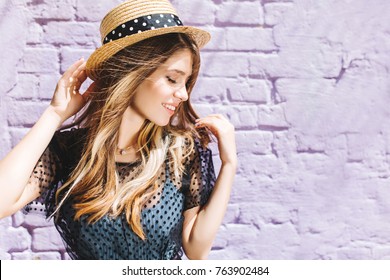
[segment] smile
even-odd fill
[[[167,109],[173,111],[175,111],[176,107],[172,105],[166,104],[161,104]]]

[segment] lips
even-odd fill
[[[175,111],[176,107],[172,105],[163,103],[162,105],[167,109],[173,111]]]

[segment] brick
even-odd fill
[[[239,170],[238,169],[236,176],[235,175],[232,191],[231,189],[230,203],[238,203],[238,204],[247,199],[251,200],[252,199],[257,195],[257,188],[250,188],[247,186],[251,183],[252,183],[251,178],[247,178],[250,176],[245,177],[245,173],[243,176]],[[239,157],[238,162],[240,162],[241,161]]]
[[[297,248],[300,244],[300,238],[296,231],[295,227],[288,223],[277,225],[268,225],[264,226],[257,236],[257,240],[261,240],[261,242],[258,242],[256,248],[258,252],[256,255],[258,255],[260,259],[286,259],[290,256],[294,256],[294,254],[297,250]]]
[[[290,212],[284,207],[280,203],[270,202],[264,202],[260,201],[258,202],[253,202],[245,204],[240,206],[240,210],[239,223],[248,224],[254,224],[260,227],[265,224],[272,224],[276,225],[286,223],[290,221]]]
[[[259,106],[258,111],[258,117],[257,115],[258,125],[260,126],[273,129],[286,129],[291,126],[290,125],[287,121],[285,115],[283,106]]]
[[[207,28],[207,31],[211,34],[211,38],[209,42],[206,45],[203,50],[214,50],[212,51],[219,50],[226,50],[227,48],[227,42],[226,29],[224,28]]]
[[[62,260],[72,260],[70,256],[65,252],[63,252],[62,255]]]
[[[225,82],[223,79],[203,77],[199,77],[197,82],[191,94],[191,101],[196,103],[203,102],[209,102],[210,104],[214,103],[219,104],[226,99],[226,87]]]
[[[328,173],[331,175],[332,171],[331,167],[333,166],[333,160],[325,154],[323,153],[300,153],[302,154],[297,154],[293,155],[291,159],[296,162],[301,164],[302,168],[302,171],[305,170],[308,172],[322,176]]]
[[[318,234],[303,234],[299,235],[305,240],[298,246],[294,246],[295,249],[293,255],[294,253],[294,259],[297,260],[316,260],[329,259],[329,255],[325,254],[325,256],[318,252],[318,244],[321,244],[323,241],[320,235]]]
[[[253,102],[259,104],[269,103],[271,98],[271,90],[270,86],[268,82],[264,80],[246,79],[239,79],[231,82],[227,83],[228,87],[228,96],[231,101],[248,102]]]
[[[242,257],[240,254],[240,252],[237,252],[234,247],[228,247],[228,248],[221,250],[212,250],[209,255],[208,258],[210,260],[234,260],[241,259]]]
[[[25,218],[24,222],[25,226],[32,227],[37,227],[41,228],[46,227],[51,227],[55,224],[53,224],[53,220],[47,221],[44,215],[30,213],[26,215],[25,214]]]
[[[389,260],[390,258],[390,246],[382,245],[377,245],[379,246],[375,246],[372,250],[372,253],[373,259],[378,260]]]
[[[258,27],[254,28],[247,28],[239,27],[241,28],[233,27],[226,29],[227,49],[235,51],[275,51],[279,48],[274,44],[272,29],[266,29]]]
[[[230,246],[239,244],[243,245],[242,241],[242,237],[245,232],[245,235],[248,241],[251,240],[255,240],[257,239],[259,230],[251,225],[245,224],[227,224],[219,230],[219,238],[223,240],[227,240],[229,245]]]
[[[76,15],[77,19],[82,21],[97,22],[101,23],[100,22],[106,14],[110,10],[122,2],[124,2],[120,0],[104,1],[93,2],[93,3],[89,1],[77,0],[76,7],[76,11],[77,9]]]
[[[3,232],[5,230],[12,225],[12,217],[6,217],[2,219],[0,219],[0,228]]]
[[[194,106],[196,113],[197,111],[201,118],[210,114],[222,114],[234,125],[237,130],[255,128],[257,125],[256,119],[257,121],[257,110],[256,106],[229,106],[231,107],[225,106],[213,106],[202,104],[196,104],[195,102]]]
[[[16,146],[22,139],[26,134],[27,134],[28,130],[27,128],[10,128],[10,132],[12,147]]]
[[[14,1],[2,1],[0,8],[1,12],[1,22],[0,26],[1,42],[0,46],[1,62],[2,66],[0,70],[1,79],[0,80],[0,91],[2,96],[13,88],[17,80],[17,65],[23,54],[23,50],[25,47],[27,35],[28,35],[26,27],[28,24],[29,19],[24,12],[23,3],[14,3]]]
[[[226,236],[221,235],[221,233],[223,230],[223,225],[218,231],[215,239],[212,245],[212,250],[220,250],[227,247],[228,243],[228,240],[224,237]]]
[[[353,162],[348,162],[344,167],[344,177],[351,180],[355,179],[360,181],[363,180],[373,179],[374,175],[372,172],[367,172],[367,169],[362,162],[355,162],[351,161]]]
[[[262,155],[267,154],[272,154],[272,149],[271,145],[273,140],[273,136],[271,132],[251,131],[237,131],[236,134],[237,149],[238,155],[245,156],[242,154],[250,153]]]
[[[33,259],[36,260],[61,260],[61,253],[59,252],[44,252],[40,253],[34,253],[33,255]]]
[[[61,75],[57,73],[52,73],[54,74],[42,74],[39,76],[39,80],[38,95],[40,99],[51,100],[53,96],[58,82],[61,77]]]
[[[23,56],[18,66],[18,71],[26,73],[49,73],[58,72],[58,55],[56,49],[42,48],[26,48]]]
[[[7,253],[7,252],[2,249],[0,249],[0,260],[11,260],[11,255]]]
[[[192,105],[195,111],[199,116],[200,117],[204,117],[210,114],[212,114],[216,113],[215,108],[215,107],[209,105],[203,104],[193,103]]]
[[[44,35],[43,30],[43,26],[35,22],[30,22],[30,24],[28,26],[28,30],[27,43],[32,44],[38,44],[42,43],[42,40]]]
[[[232,2],[223,2],[218,8],[216,15],[216,19],[218,23],[228,24],[231,25],[235,24],[250,25],[254,25],[258,26],[263,24],[264,20],[263,10],[259,3],[245,2],[236,3]]]
[[[36,98],[37,94],[38,82],[38,80],[36,76],[31,74],[19,74],[17,84],[9,94],[8,96],[9,96],[16,99],[31,99]]]
[[[8,112],[8,120],[11,126],[33,126],[42,114],[49,104],[32,102],[15,102],[11,105],[16,107],[13,108],[17,108],[20,110],[13,110]]]
[[[263,55],[261,54],[252,56],[250,62],[250,74],[255,75],[264,75],[264,73],[273,78],[283,77],[296,78],[325,77],[337,77],[340,73],[342,65],[341,62],[342,61],[340,53],[336,52],[330,52],[326,53],[315,50],[306,50],[297,48],[285,49],[282,48],[278,55],[273,54],[271,55]]]
[[[292,3],[295,1],[291,0],[262,0],[262,3],[266,4],[267,3]]]
[[[14,228],[10,227],[4,232],[2,232],[2,235],[0,241],[0,248],[8,252],[11,251],[23,251],[28,249],[31,243],[31,238],[27,230],[23,228],[19,227],[20,228]]]
[[[371,252],[371,248],[340,248],[338,249],[337,250],[337,259],[360,260],[368,260],[372,259]]]
[[[257,107],[255,106],[249,106],[251,105],[246,106],[242,105],[243,106],[228,106],[220,107],[215,111],[226,116],[235,127],[237,130],[250,129],[256,128],[258,124],[257,119]]]
[[[75,0],[61,0],[53,1],[47,0],[43,0],[38,3],[30,3],[29,8],[34,18],[44,19],[69,20],[74,19],[74,12],[75,14],[74,6]]]
[[[256,178],[255,174],[256,175],[269,176],[274,177],[280,175],[282,171],[282,163],[279,162],[275,156],[271,155],[256,155],[250,154],[245,156],[245,160],[238,160],[238,174],[245,174],[250,175]],[[256,181],[251,181],[252,184],[256,184]]]
[[[31,252],[15,252],[13,253],[12,254],[12,260],[32,260],[33,258],[33,253]]]
[[[286,12],[290,11],[292,9],[293,5],[293,4],[289,2],[287,3],[266,3],[264,6],[264,10],[265,24],[269,26],[273,26],[278,24],[282,21],[284,17]]]
[[[239,204],[229,204],[227,207],[227,209],[224,217],[223,224],[236,223],[239,216],[239,212],[240,212],[239,208]]]
[[[49,22],[44,28],[45,36],[43,40],[44,43],[55,45],[80,45],[92,47],[101,46],[100,39],[99,28],[97,24],[89,23],[83,23],[53,22]]]
[[[292,79],[284,78],[278,78],[275,83],[275,87],[278,93],[284,100],[288,100],[289,94],[293,98],[297,95],[315,96],[320,95],[320,96],[329,95],[333,93],[336,85],[334,80],[319,78],[314,78],[300,79],[296,78]]]
[[[183,22],[187,25],[205,25],[214,24],[215,20],[215,14],[218,7],[211,1],[178,1],[174,6]]]
[[[296,245],[298,237],[291,225],[283,225],[270,227],[265,233],[263,229],[259,229],[251,225],[244,225],[236,224],[234,225],[226,225],[226,231],[222,232],[229,239],[228,247],[223,250],[224,251],[231,256],[238,255],[242,259],[253,259],[257,256],[264,259],[268,256],[273,259],[281,253],[284,255],[288,255],[289,246]],[[229,248],[234,248],[231,253]]]
[[[64,248],[64,246],[61,238],[55,227],[46,227],[42,228],[37,228],[33,230],[32,237],[32,249],[36,251],[37,251],[60,250]]]
[[[15,260],[61,260],[61,254],[58,252],[50,252],[38,253],[28,252],[24,252],[22,253],[13,253],[12,255],[12,259]]]
[[[366,159],[374,158],[376,161],[380,158],[382,154],[385,154],[385,147],[384,139],[370,134],[365,135],[357,134],[349,134],[345,137],[347,138],[348,154],[348,160],[353,161],[362,161]]]
[[[1,146],[0,153],[0,158],[4,158],[8,153],[11,149],[11,143],[9,135],[7,130],[4,129],[1,133],[0,131],[0,148]]]
[[[304,135],[296,135],[297,148],[297,152],[304,153],[304,152],[311,153],[324,153],[326,148],[326,141],[325,137],[310,135],[306,135],[302,134]]]
[[[216,55],[215,53],[202,53],[202,63],[203,61],[202,71],[203,75],[207,76],[216,77],[237,77],[241,75],[248,75],[248,55],[244,54],[235,53],[221,53]]]
[[[303,87],[301,92],[295,92],[292,90],[284,95],[283,91],[278,93],[287,101],[288,105],[283,107],[285,118],[287,122],[294,125],[299,131],[310,131],[310,134],[315,135],[335,135],[343,133],[352,133],[360,131],[358,127],[361,123],[354,122],[357,116],[361,117],[357,112],[357,107],[353,106],[349,107],[348,115],[345,110],[340,108],[337,104],[347,104],[345,100],[336,101],[335,95],[320,94],[308,91],[307,95]],[[321,84],[314,81],[312,87],[318,92],[320,92]],[[339,99],[345,99],[341,95]],[[326,89],[324,86],[324,91],[326,94]]]
[[[81,58],[82,58],[83,56],[86,61],[90,55],[95,50],[93,49],[82,49],[70,47],[63,47],[61,50],[61,73],[63,73],[74,63]]]
[[[24,222],[24,217],[25,217],[21,211],[16,212],[12,217],[13,223],[14,228],[15,227],[18,227],[22,225]]]

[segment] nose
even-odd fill
[[[181,101],[185,101],[188,100],[188,94],[186,86],[184,86],[182,87],[176,91],[175,90],[174,96],[177,98],[181,99]]]

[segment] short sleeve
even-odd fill
[[[31,213],[37,214],[41,213],[46,215],[46,201],[51,188],[56,184],[58,176],[60,172],[61,168],[59,161],[57,152],[55,148],[56,145],[54,143],[56,139],[53,136],[53,138],[48,146],[45,150],[36,164],[33,171],[30,176],[28,184],[35,188],[39,188],[39,195],[36,199],[25,206],[23,210],[24,214]]]
[[[184,211],[194,207],[198,206],[202,206],[206,204],[208,200],[216,181],[215,173],[212,158],[212,151],[208,148],[203,148],[198,139],[195,139],[195,143],[193,151],[190,157],[189,165],[186,168],[186,173],[183,179],[183,191],[185,198],[184,207]]]
[[[40,196],[24,207],[23,211],[25,214],[30,213],[41,213],[49,216],[55,207],[55,194],[58,187],[67,180],[68,176],[73,170],[77,164],[81,156],[82,149],[85,142],[86,129],[71,129],[73,130],[62,131],[58,131],[55,133],[48,146],[43,153],[37,163],[30,177],[29,182],[35,188],[39,188]]]

